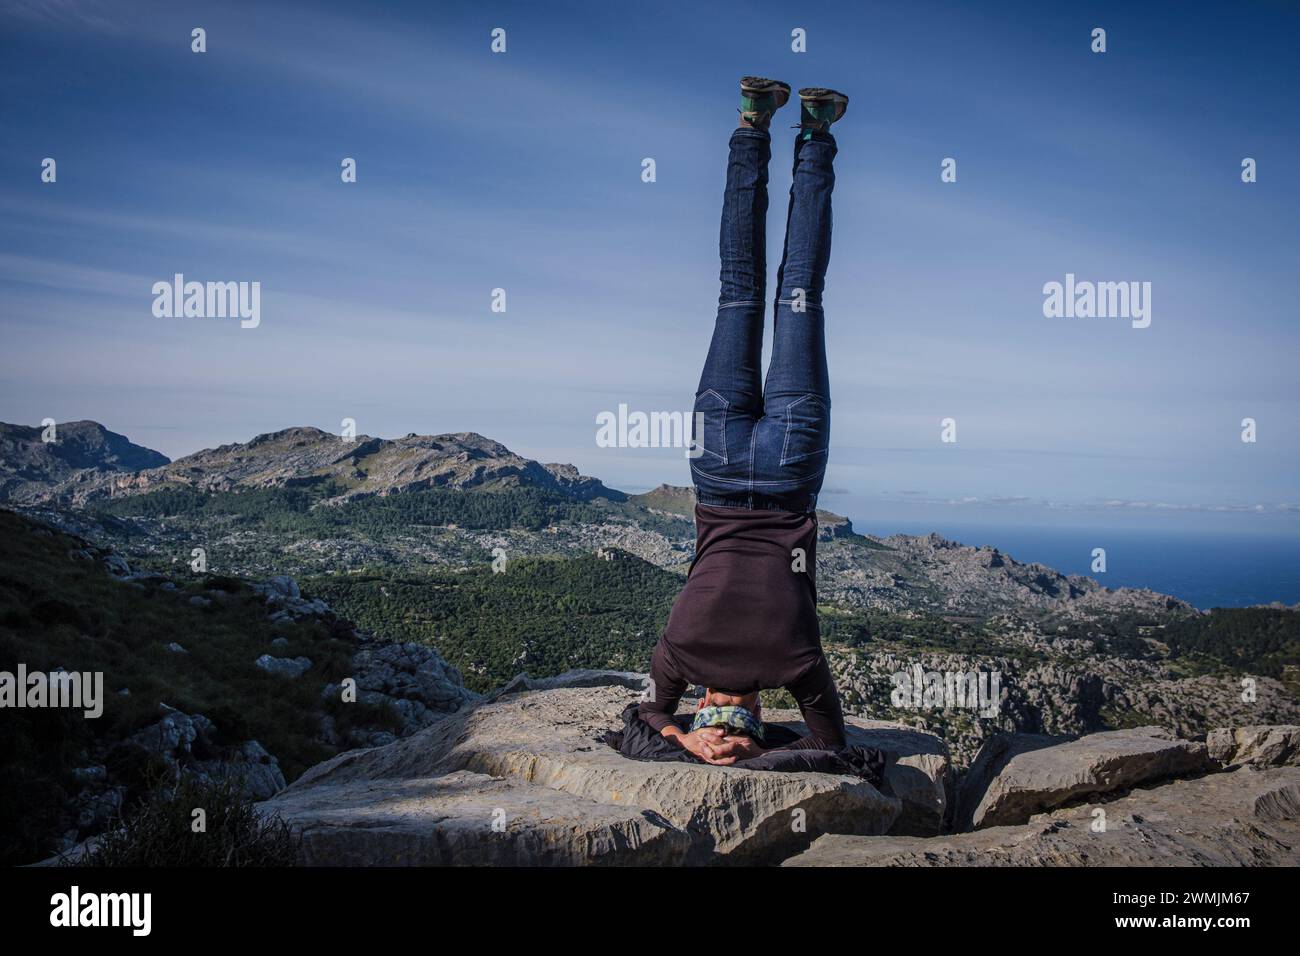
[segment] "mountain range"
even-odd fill
[[[41,429],[0,423],[0,500],[24,504],[55,503],[79,507],[101,499],[168,488],[184,488],[207,493],[326,484],[336,487],[338,500],[439,488],[482,490],[521,487],[553,491],[582,501],[598,497],[621,500],[625,497],[566,464],[542,464],[516,455],[499,443],[473,433],[381,439],[362,435],[348,440],[313,427],[296,427],[260,435],[249,441],[203,450],[174,461],[140,446],[94,422],[81,421],[55,426],[56,441],[43,441]]]
[[[322,573],[381,564],[404,566],[462,562],[497,545],[518,554],[588,554],[599,548],[618,547],[662,568],[684,573],[694,552],[693,489],[665,485],[639,496],[622,493],[566,464],[541,464],[473,432],[387,439],[360,436],[351,440],[311,427],[293,427],[169,461],[90,421],[57,426],[58,442],[43,443],[39,429],[0,424],[6,457],[0,463],[0,501],[69,522],[69,530],[106,538],[140,552],[188,554],[188,541],[200,537],[227,552],[229,571]],[[965,546],[936,535],[876,537],[855,532],[849,519],[824,511],[819,514],[824,545],[819,554],[819,589],[824,601],[848,607],[970,615],[1015,611],[1083,617],[1130,611],[1182,614],[1194,611],[1185,601],[1141,589],[1108,589],[1089,578],[1062,574],[1043,565],[1021,563],[994,548]],[[253,498],[229,499],[253,491],[305,509],[321,524],[330,509],[400,496],[439,491],[521,493],[567,519],[534,528],[513,527],[507,519],[421,521],[414,504],[370,504],[361,511],[333,511],[330,530],[304,549],[302,528],[261,526],[253,537],[243,533],[249,524],[228,514],[251,506]],[[389,513],[396,519],[352,528],[342,515]],[[411,528],[428,524],[428,535],[410,535]],[[210,499],[226,502],[216,515]],[[99,520],[109,514],[127,522]]]

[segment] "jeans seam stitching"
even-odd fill
[[[757,424],[751,430],[751,435],[748,466],[749,486],[752,496],[752,492],[754,485],[754,475],[755,445],[758,432]]]
[[[765,480],[757,479],[750,481],[742,479],[727,478],[711,474],[700,469],[692,463],[691,470],[712,481],[741,485],[777,485],[802,484],[824,473],[825,467],[802,478],[791,480]]]
[[[729,408],[730,403],[722,395],[712,388],[708,388],[700,395],[713,394],[723,405],[723,418],[721,430],[722,440],[722,455],[718,454],[709,450],[703,440],[705,436],[701,435],[701,450],[710,454],[719,459],[722,464],[729,464],[726,443],[726,428],[728,420]]]

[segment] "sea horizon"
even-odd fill
[[[875,536],[936,534],[964,545],[993,547],[1019,562],[1044,564],[1062,573],[1090,577],[1107,587],[1145,588],[1182,599],[1200,609],[1300,603],[1300,539],[1280,532],[1234,528],[1060,526],[1014,523],[995,525],[937,518],[869,519],[859,520],[850,516],[856,531]],[[1102,573],[1092,571],[1094,548],[1105,548],[1106,570]]]

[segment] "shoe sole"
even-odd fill
[[[839,108],[835,120],[841,119],[846,112],[849,99],[847,95],[833,89],[808,87],[799,89],[800,103],[830,101]]]
[[[741,79],[741,91],[743,95],[758,96],[770,94],[776,94],[779,100],[776,110],[782,107],[791,99],[791,89],[789,85],[783,82],[762,77],[746,76]]]
[[[791,91],[790,86],[784,82],[756,76],[746,76],[741,78],[741,92],[762,94],[780,90],[785,92],[788,96]]]

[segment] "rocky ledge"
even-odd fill
[[[1034,813],[1168,779],[1202,773],[1209,769],[1209,756],[1204,743],[1174,739],[1159,727],[1146,727],[1091,734],[1075,740],[1017,734],[997,736],[986,743],[963,778],[956,815],[957,828],[963,831],[1025,821]]]
[[[683,763],[629,761],[601,741],[605,732],[619,727],[622,708],[639,697],[625,674],[611,672],[607,686],[565,686],[508,693],[388,746],[346,753],[314,768],[261,807],[291,822],[302,832],[304,863],[355,865],[450,864],[556,864],[775,863],[806,848],[819,834],[936,831],[943,812],[948,762],[939,738],[891,725],[855,726],[854,735],[886,750],[893,756],[883,792],[856,777],[809,773],[770,773]],[[596,677],[587,671],[579,683],[590,685]]]
[[[1300,767],[1276,767],[1260,770],[1249,767],[1135,791],[1112,802],[1085,804],[1033,817],[1029,823],[932,838],[861,837],[825,834],[808,850],[783,864],[798,866],[1287,866],[1300,865]]]
[[[881,748],[890,755],[885,781],[879,789],[855,777],[808,773],[771,773],[685,763],[628,761],[603,742],[605,732],[619,727],[621,710],[639,695],[643,674],[586,671],[539,682],[521,678],[482,702],[387,746],[347,752],[319,765],[259,807],[290,822],[302,835],[302,862],[309,865],[663,865],[667,864],[922,865],[952,864],[1065,865],[1117,862],[1181,865],[1300,863],[1300,768],[1294,767],[1296,727],[1257,727],[1215,731],[1215,745],[1174,739],[1154,727],[1117,731],[1068,740],[1013,735],[993,741],[958,781],[941,738],[897,724],[850,719],[853,742]],[[797,713],[775,711],[767,719],[799,728]]]

